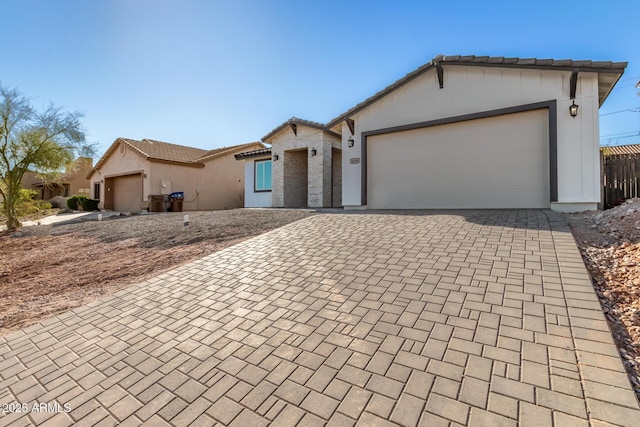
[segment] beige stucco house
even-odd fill
[[[346,208],[360,209],[413,208],[549,208],[565,212],[596,209],[600,198],[599,136],[599,109],[625,70],[626,62],[605,62],[466,56],[439,56],[332,120],[327,126],[330,131],[341,135],[342,145],[343,203]]]
[[[317,208],[342,206],[342,151],[340,135],[330,130],[322,124],[293,117],[281,124],[262,138],[263,143],[271,145],[271,149],[256,152],[242,153],[235,158],[245,162],[245,188],[246,200],[245,207],[280,207],[291,208],[312,207]],[[262,180],[268,177],[271,181],[270,185],[262,184]]]
[[[22,188],[33,190],[37,192],[36,197],[43,200],[48,200],[57,196],[68,197],[75,195],[84,195],[89,196],[90,192],[90,187],[87,175],[92,168],[94,159],[86,157],[80,157],[66,168],[65,172],[54,178],[49,179],[45,179],[35,172],[27,171],[22,179]]]
[[[91,186],[91,197],[100,200],[99,208],[105,210],[136,212],[149,208],[149,196],[163,195],[167,196],[175,192],[184,192],[183,210],[193,210],[211,210],[236,208],[244,206],[244,170],[241,164],[235,160],[234,154],[249,150],[264,148],[263,144],[256,142],[211,150],[206,150],[178,145],[149,139],[137,140],[118,137],[89,173],[87,177]],[[165,203],[164,210],[169,206]]]

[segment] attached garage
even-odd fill
[[[600,202],[599,109],[628,65],[622,62],[440,55],[329,122],[326,128],[342,136],[342,198],[344,209],[550,208],[564,213],[596,209]]]
[[[375,209],[450,208],[550,208],[549,173],[549,136],[548,113],[544,108],[532,111],[522,112],[431,126],[420,125],[414,129],[369,135],[366,140],[368,201],[368,207]]]
[[[123,212],[140,212],[143,199],[143,177],[141,173],[132,174],[107,178],[105,181],[105,209]]]

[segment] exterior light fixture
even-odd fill
[[[348,142],[348,147],[350,148],[354,146],[354,141],[353,136],[350,136],[347,142]]]
[[[569,106],[569,110],[571,117],[575,118],[577,115],[579,106],[575,104],[575,102],[574,100],[571,106]]]
[[[317,152],[315,148],[312,148],[311,151],[311,156],[316,156]]]
[[[279,157],[278,154],[274,154],[273,156],[273,160],[276,161],[280,158]]]

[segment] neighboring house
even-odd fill
[[[625,70],[627,63],[464,56],[439,56],[331,121],[325,128],[341,136],[343,149],[342,164],[343,187],[342,196],[344,207],[355,209],[418,208],[549,208],[565,212],[596,209],[600,198],[599,131],[598,110]]]
[[[272,146],[269,152],[245,153],[235,157],[239,160],[245,160],[246,180],[245,194],[252,194],[252,198],[246,198],[245,207],[269,206],[290,208],[313,207],[342,207],[342,155],[340,135],[330,130],[323,124],[300,119],[294,117],[281,124],[262,138],[263,142]],[[264,189],[258,185],[261,171],[269,168],[270,188],[270,196],[258,194]],[[252,187],[248,177],[255,177],[255,182]]]
[[[235,154],[235,159],[244,161],[245,202],[244,207],[248,208],[265,207],[272,207],[272,153],[271,148],[263,148],[256,150]]]
[[[141,141],[118,137],[87,176],[91,184],[91,197],[100,200],[99,208],[105,210],[138,212],[149,208],[149,196],[160,195],[166,196],[175,192],[184,192],[183,210],[211,210],[236,208],[244,206],[244,175],[242,165],[236,162],[233,155],[243,151],[264,148],[263,144],[256,142],[211,150],[206,150],[147,139]]]
[[[89,196],[90,192],[90,187],[87,175],[92,168],[93,162],[93,158],[81,157],[73,162],[60,176],[50,179],[44,179],[35,172],[27,171],[22,179],[22,188],[33,190],[37,192],[36,196],[38,199],[47,200],[57,196],[68,197],[75,195],[84,195]]]

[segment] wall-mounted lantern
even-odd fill
[[[274,154],[273,157],[273,161],[277,161],[279,158],[278,154]]]
[[[312,148],[311,151],[311,156],[316,156],[317,152],[315,148]]]
[[[574,100],[571,106],[569,106],[569,110],[571,117],[575,118],[577,115],[579,106],[575,104],[575,102]]]
[[[354,141],[353,136],[350,136],[347,142],[348,143],[348,147],[351,148],[354,146]]]

